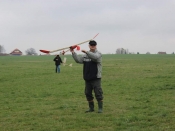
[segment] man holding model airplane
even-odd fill
[[[92,92],[94,90],[96,100],[98,101],[98,113],[102,113],[103,107],[103,92],[101,86],[101,78],[102,68],[101,64],[102,58],[102,54],[97,50],[96,45],[97,45],[96,41],[92,40],[89,42],[89,46],[90,50],[89,51],[83,50],[81,51],[85,54],[83,56],[79,56],[75,53],[73,48],[70,47],[70,51],[72,52],[72,55],[74,59],[77,63],[83,64],[83,77],[85,81],[85,92],[86,98],[88,102],[89,106],[89,110],[86,111],[86,113],[89,112],[93,112],[94,110],[94,103],[93,99],[94,99]]]
[[[97,50],[96,45],[97,45],[96,41],[92,40],[99,34],[98,32],[93,38],[80,43],[76,44],[75,45],[59,49],[50,51],[46,50],[40,50],[41,52],[49,54],[54,52],[61,51],[63,52],[60,54],[64,55],[66,51],[71,51],[74,59],[77,63],[83,64],[83,75],[85,82],[85,92],[86,98],[89,104],[89,110],[85,111],[88,112],[93,112],[94,110],[94,103],[93,99],[94,99],[92,92],[94,90],[96,100],[98,101],[98,113],[102,113],[103,107],[103,92],[101,86],[101,78],[102,68],[101,64],[102,58],[102,54]],[[78,46],[87,42],[89,42],[89,46],[90,50],[89,51],[83,50],[81,51],[85,54],[82,56],[78,56],[74,51],[74,50],[76,47],[78,51],[81,48]],[[65,51],[63,50],[68,49]]]

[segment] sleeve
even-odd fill
[[[95,52],[92,52],[88,51],[87,54],[89,58],[90,58],[95,62],[101,62],[101,60],[102,54],[99,52],[98,51],[94,53]]]
[[[56,57],[52,60],[55,61],[56,61]]]
[[[76,63],[84,64],[83,63],[83,56],[78,56],[75,52],[71,54],[73,55],[72,56]]]

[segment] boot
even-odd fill
[[[98,113],[102,113],[103,111],[102,112],[103,108],[103,101],[98,101]]]
[[[95,102],[91,101],[87,103],[89,104],[89,110],[86,111],[86,113],[91,112],[95,111],[94,110],[94,103]]]

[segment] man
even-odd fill
[[[53,60],[54,62],[55,60],[56,70],[56,74],[57,72],[60,73],[60,65],[62,62],[62,60],[58,54]]]
[[[82,56],[78,56],[71,47],[70,50],[74,59],[77,63],[83,64],[83,77],[85,81],[85,92],[86,98],[88,102],[89,106],[89,110],[86,111],[86,113],[89,112],[93,112],[94,110],[94,103],[93,99],[94,99],[92,92],[94,90],[96,100],[98,101],[98,113],[102,113],[103,107],[103,92],[101,86],[101,76],[102,68],[101,64],[102,58],[102,54],[97,50],[96,45],[97,45],[96,41],[92,40],[89,42],[89,46],[90,50],[89,51],[83,50],[81,51],[85,54]]]

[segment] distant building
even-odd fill
[[[120,48],[119,47],[116,51],[116,54],[129,54],[129,53],[128,49]]]
[[[158,52],[158,54],[166,54],[166,52]]]
[[[22,54],[22,52],[18,49],[13,50],[10,54],[11,55],[21,56]]]

